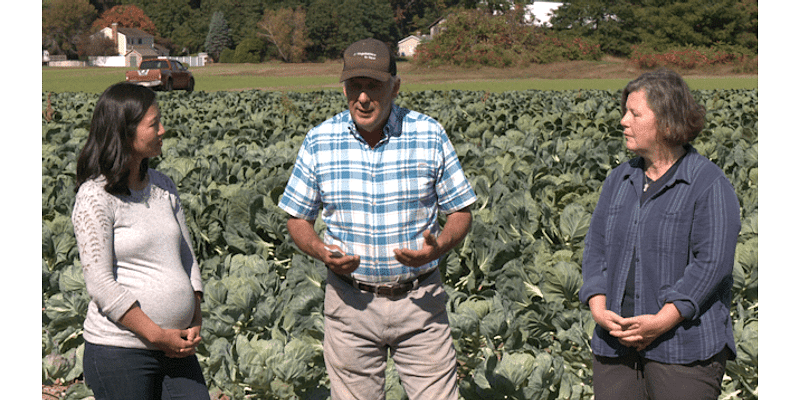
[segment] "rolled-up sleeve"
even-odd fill
[[[678,280],[659,296],[659,303],[675,303],[684,318],[689,319],[698,318],[700,314],[698,311],[711,296],[719,292],[720,285],[731,285],[735,250],[741,225],[738,199],[730,182],[721,175],[714,180],[695,204],[694,218],[692,222],[689,260],[682,278]]]

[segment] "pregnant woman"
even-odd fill
[[[109,87],[99,98],[93,116],[88,139],[78,158],[77,169],[77,192],[72,218],[88,293],[91,299],[84,326],[85,351],[83,368],[86,381],[97,399],[171,399],[176,398],[209,399],[208,390],[194,350],[200,341],[202,287],[199,268],[190,245],[191,241],[176,187],[170,178],[148,167],[149,158],[160,155],[164,130],[160,120],[161,116],[152,90],[131,84],[121,83]]]

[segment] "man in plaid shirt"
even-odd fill
[[[291,216],[287,225],[290,235],[301,250],[323,263],[328,269],[325,303],[324,357],[330,378],[332,399],[384,399],[384,379],[388,352],[392,357],[404,388],[410,399],[457,399],[456,360],[446,310],[447,297],[438,270],[438,259],[465,238],[471,224],[470,206],[476,198],[442,126],[430,117],[393,104],[400,87],[394,58],[385,43],[373,39],[366,39],[353,44],[345,51],[342,78],[348,109],[312,129],[302,144],[291,176],[279,206]],[[319,212],[326,226],[323,239],[313,229]],[[446,223],[440,228],[437,217],[439,210],[446,215]]]

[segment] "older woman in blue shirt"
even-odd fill
[[[579,299],[589,305],[596,327],[591,344],[594,356],[593,379],[596,399],[716,399],[720,393],[726,360],[736,357],[730,312],[733,261],[740,224],[738,200],[731,184],[719,168],[689,145],[704,126],[705,108],[696,103],[687,85],[679,75],[667,69],[645,73],[628,84],[622,94],[622,123],[627,148],[638,156],[615,168],[606,179],[587,234],[582,267],[584,282]]]

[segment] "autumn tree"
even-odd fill
[[[96,16],[96,10],[88,0],[51,0],[43,3],[42,12],[42,40],[43,48],[47,48],[52,54],[64,54],[71,58],[77,57],[77,44],[86,33],[91,22]]]
[[[103,13],[92,25],[95,30],[99,30],[112,25],[112,23],[118,23],[118,27],[133,28],[139,29],[156,37],[158,33],[153,21],[138,7],[134,5],[120,5],[111,8]]]
[[[260,30],[259,35],[265,38],[275,46],[280,57],[285,62],[300,62],[305,59],[306,49],[311,43],[308,38],[306,30],[306,11],[301,7],[295,8],[284,8],[277,10],[266,10],[262,19],[258,24]]]

